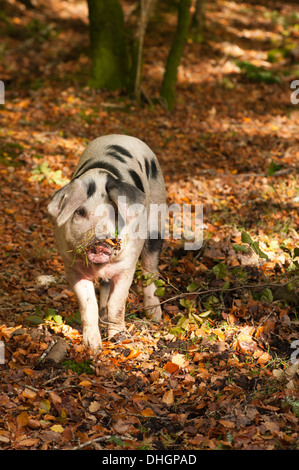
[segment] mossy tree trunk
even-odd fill
[[[206,1],[207,0],[196,0],[195,10],[194,15],[192,19],[191,28],[193,36],[193,39],[198,42],[203,42],[204,38],[205,21]]]
[[[177,27],[167,61],[160,94],[165,101],[166,105],[169,110],[173,109],[175,101],[175,92],[177,80],[177,72],[184,46],[187,40],[190,20],[190,8],[191,0],[179,0],[178,7],[178,18]]]
[[[128,83],[128,59],[125,36],[123,13],[119,0],[88,0],[92,62],[91,75],[89,85],[94,88],[101,88],[110,90],[126,88]]]

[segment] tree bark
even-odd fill
[[[138,32],[137,39],[137,44],[135,48],[136,59],[133,58],[133,64],[135,61],[136,65],[133,69],[135,75],[134,92],[137,101],[141,101],[141,84],[142,72],[143,52],[144,38],[147,26],[152,9],[156,0],[141,0],[140,3],[141,8],[140,13],[140,19]]]
[[[89,85],[94,88],[101,88],[111,90],[122,88],[126,88],[128,83],[128,59],[126,45],[124,26],[123,13],[119,0],[88,0],[90,29],[91,49],[92,62],[91,75]]]
[[[207,0],[196,0],[195,12],[194,13],[191,26],[192,32],[194,36],[194,40],[200,42],[202,42],[204,38],[205,19],[206,3]]]
[[[187,39],[190,20],[190,8],[191,0],[179,0],[178,9],[178,18],[177,27],[172,44],[168,57],[161,90],[161,97],[166,101],[166,105],[169,110],[173,109],[175,101],[175,91],[177,80],[177,72],[183,50]]]

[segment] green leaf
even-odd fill
[[[257,241],[255,242],[253,242],[251,246],[253,250],[260,258],[265,258],[263,259],[269,260],[269,259],[268,255],[263,252],[259,247],[259,242]]]
[[[187,287],[187,291],[189,292],[193,292],[197,290],[199,287],[199,285],[197,283],[193,282],[191,282]]]
[[[159,280],[155,280],[155,285],[158,287],[163,286],[165,285],[165,281],[161,279],[157,279]]]
[[[56,315],[56,313],[55,309],[51,308],[47,308],[45,314],[45,320],[47,321],[51,321],[54,315]]]
[[[173,335],[178,336],[185,333],[185,332],[182,328],[178,327],[173,327],[169,329],[169,333]]]
[[[282,165],[279,165],[272,161],[268,166],[268,170],[267,172],[268,176],[272,176],[273,175],[278,171],[282,169]]]
[[[233,436],[231,432],[229,431],[227,431],[226,436],[227,441],[231,444],[233,443]]]
[[[108,439],[107,440],[108,442],[112,442],[123,447],[124,446],[126,446],[126,443],[119,438],[114,436],[112,436]]]
[[[213,310],[213,307],[215,307],[219,304],[219,300],[216,296],[212,295],[210,296],[209,296],[207,300],[204,305],[205,305],[205,309],[206,308],[209,310]]]
[[[190,323],[188,318],[184,316],[182,316],[177,323],[177,327],[183,329],[183,330],[187,330],[189,326],[189,322]]]
[[[211,310],[209,310],[204,312],[203,312],[199,314],[198,313],[198,317],[205,318],[209,317],[211,313]]]
[[[273,301],[273,296],[272,292],[269,288],[265,288],[262,293],[261,300],[263,300],[269,303],[272,303]]]
[[[165,293],[165,287],[158,287],[155,292],[154,295],[159,296],[163,296]]]
[[[292,292],[293,288],[293,283],[292,282],[288,284],[287,285],[286,287],[288,292]]]
[[[55,309],[51,308],[47,308],[46,311],[46,315],[52,315],[52,316],[56,314],[56,313]]]
[[[76,311],[74,314],[74,320],[77,324],[81,325],[81,316],[79,311]]]
[[[143,285],[146,286],[150,285],[151,284],[154,282],[155,282],[155,278],[153,273],[145,273],[143,276]]]
[[[46,399],[42,399],[40,402],[40,404],[39,413],[41,414],[49,412],[51,408],[51,403],[50,401]]]
[[[260,66],[261,67],[256,66],[248,61],[237,61],[237,64],[240,68],[245,74],[248,79],[259,82],[272,83],[279,83],[280,81],[280,77],[269,70],[266,70],[264,67]]]
[[[59,315],[54,315],[53,318],[53,320],[56,324],[61,325],[63,322],[63,320],[61,316]]]
[[[186,301],[186,300],[187,299],[183,298],[179,300],[180,305],[184,307],[186,307],[187,306]]]
[[[227,266],[223,263],[219,263],[213,267],[213,271],[216,276],[220,279],[221,279],[225,278],[228,274],[227,270]]]
[[[241,234],[241,241],[244,243],[246,243],[250,245],[254,242],[253,241],[248,233],[247,233],[243,231]]]
[[[237,244],[233,244],[232,246],[235,251],[237,252],[241,252],[248,253],[249,249],[247,246]]]
[[[299,247],[296,247],[294,250],[293,254],[293,258],[299,257]]]
[[[27,317],[27,320],[32,324],[38,325],[39,324],[44,323],[44,319],[41,317],[37,315],[34,315]]]
[[[222,287],[222,291],[224,291],[229,288],[230,284],[230,281],[226,281],[223,285]]]

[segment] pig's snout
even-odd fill
[[[107,236],[101,239],[93,239],[89,244],[86,249],[86,253],[89,261],[96,264],[100,264],[109,262],[111,257],[115,252],[119,250],[120,244],[117,239],[112,239]]]

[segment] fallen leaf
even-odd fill
[[[18,442],[18,447],[23,446],[27,447],[31,447],[37,445],[39,443],[39,439],[32,438],[28,438]]]
[[[37,393],[34,391],[30,389],[26,388],[25,389],[22,394],[25,398],[32,399],[34,399],[36,397]]]
[[[162,402],[168,405],[172,405],[174,402],[174,394],[172,389],[170,389],[163,395]]]
[[[89,411],[90,413],[94,413],[98,411],[101,407],[102,406],[100,402],[94,401],[90,403],[89,407]]]
[[[89,388],[93,385],[92,384],[91,382],[87,380],[84,380],[80,382],[79,385],[80,386],[85,388]]]
[[[178,371],[179,367],[179,365],[172,362],[167,362],[165,366],[166,371],[171,374],[177,371]]]
[[[271,356],[266,352],[265,352],[263,353],[259,356],[259,357],[257,361],[257,363],[261,365],[265,365],[267,363],[271,360]]]
[[[134,348],[130,348],[130,352],[128,356],[125,357],[121,360],[125,361],[136,358],[140,355],[140,351],[135,350]]]
[[[285,372],[281,369],[274,369],[272,372],[274,377],[279,381],[283,381],[285,377]]]
[[[53,391],[49,393],[49,397],[52,403],[55,404],[60,404],[62,401],[59,395],[58,395],[54,392]]]
[[[180,368],[185,367],[186,367],[187,364],[188,366],[188,362],[183,354],[177,353],[172,357],[171,362],[178,365]]]
[[[17,421],[20,426],[25,426],[27,425],[29,420],[29,416],[27,412],[26,411],[22,411],[17,417]]]
[[[63,433],[64,429],[61,425],[57,424],[56,424],[54,425],[50,428],[50,429],[55,432],[58,433]]]
[[[146,417],[155,416],[155,415],[154,411],[150,408],[147,408],[143,410],[142,409],[141,414]]]

